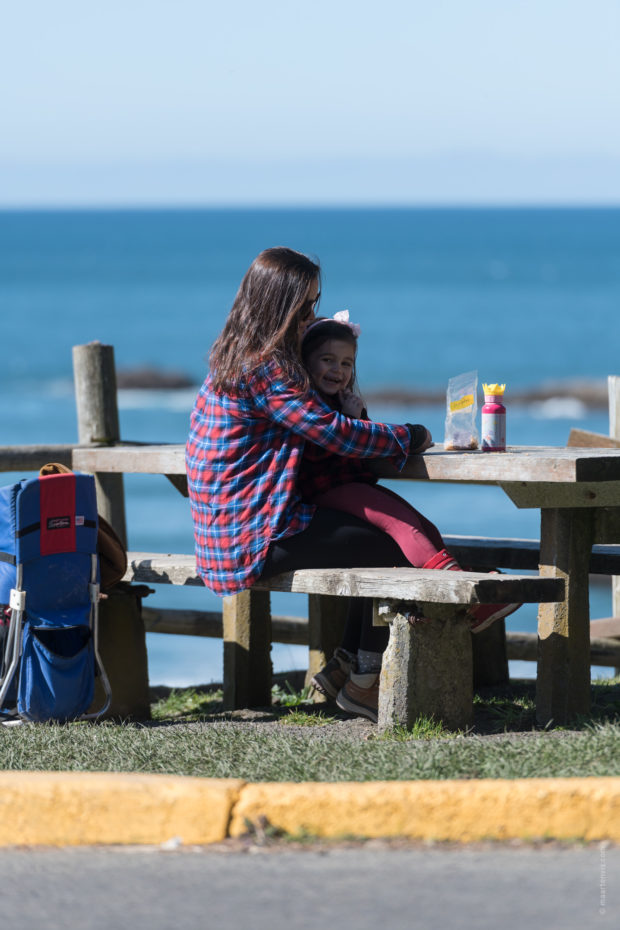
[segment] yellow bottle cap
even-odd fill
[[[486,395],[503,395],[506,385],[504,384],[483,384],[483,390]]]

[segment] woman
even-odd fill
[[[312,388],[299,354],[304,330],[313,321],[320,296],[320,267],[305,255],[280,246],[263,251],[253,262],[243,279],[225,325],[210,353],[210,372],[199,393],[192,413],[186,460],[198,571],[208,587],[222,596],[248,589],[256,580],[299,568],[407,565],[406,559],[391,538],[353,515],[303,502],[295,484],[306,441],[352,460],[386,458],[401,469],[409,454],[423,452],[431,443],[430,433],[422,426],[385,424],[349,418],[325,404]],[[322,683],[344,709],[376,720],[381,656],[387,642],[388,630],[373,627],[369,602],[353,600],[342,648],[320,674]],[[346,459],[339,475],[346,480]]]

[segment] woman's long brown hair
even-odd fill
[[[320,288],[320,266],[303,254],[283,246],[264,250],[258,255],[244,276],[223,330],[213,345],[209,357],[213,387],[217,390],[234,390],[242,379],[262,362],[274,360],[286,374],[305,388],[309,383],[307,374],[299,356],[298,345],[299,323],[308,300],[308,293],[313,282],[317,281]]]

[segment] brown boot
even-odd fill
[[[348,680],[337,695],[337,705],[342,709],[352,714],[364,716],[376,723],[378,719],[378,705],[380,672],[360,673],[351,672]]]
[[[319,691],[334,700],[356,666],[356,657],[339,647],[335,651],[333,656],[322,670],[317,673],[311,680],[311,685]]]

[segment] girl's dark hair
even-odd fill
[[[309,379],[300,359],[298,349],[298,336],[299,322],[308,311],[308,293],[313,282],[317,281],[320,289],[320,265],[301,253],[282,246],[264,250],[254,260],[243,278],[223,330],[213,345],[209,357],[213,385],[216,390],[234,390],[243,376],[248,374],[262,362],[275,360],[288,376],[305,388],[309,385]]]
[[[352,376],[348,388],[355,393],[360,394],[357,378],[355,362],[357,351],[357,338],[349,326],[345,324],[329,318],[318,318],[315,322],[310,325],[303,338],[301,348],[301,358],[307,370],[310,355],[328,340],[337,340],[349,343],[354,348],[354,358]],[[332,397],[325,396],[319,391],[324,400],[331,406],[339,410],[340,406],[336,399]]]

